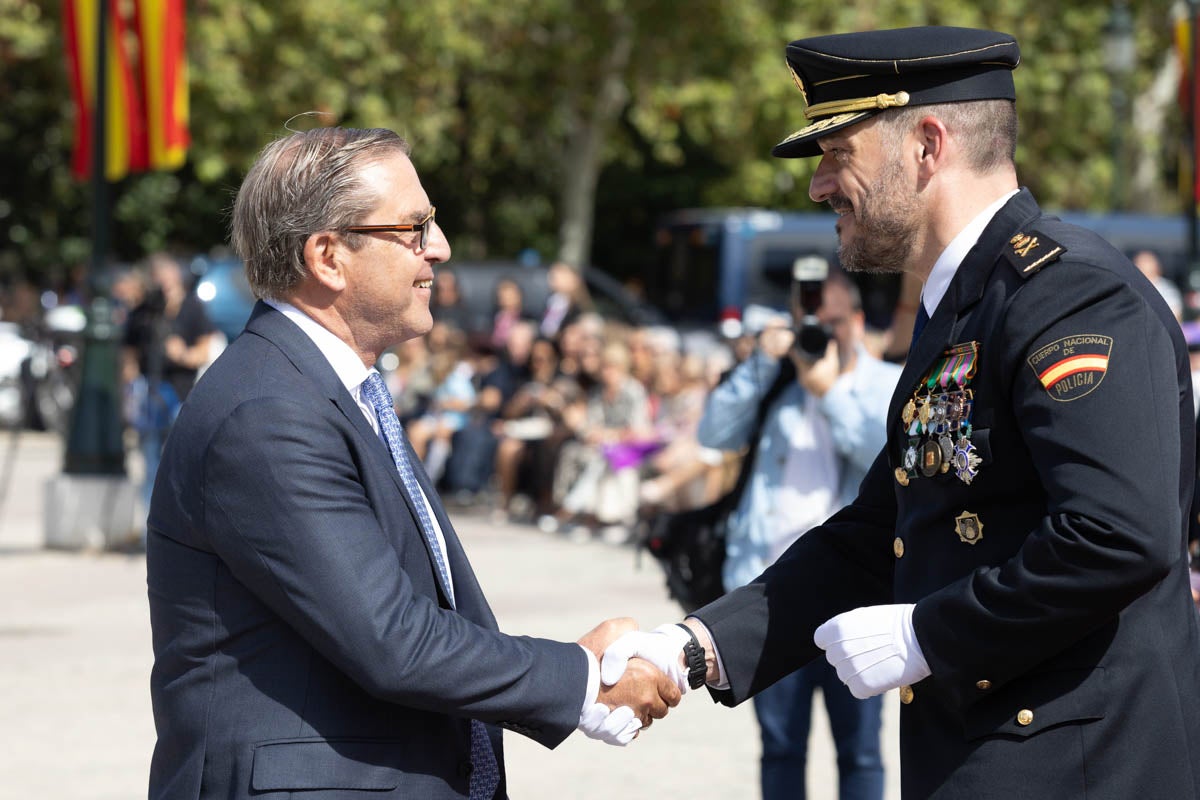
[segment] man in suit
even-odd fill
[[[944,27],[813,37],[788,46],[788,66],[806,99],[809,124],[774,148],[780,157],[820,156],[809,194],[837,211],[841,262],[849,269],[911,272],[924,283],[917,333],[887,415],[887,442],[850,505],[802,538],[749,585],[696,612],[686,623],[618,640],[603,660],[603,679],[620,675],[624,656],[634,652],[650,657],[694,689],[707,683],[718,702],[738,704],[824,652],[857,698],[900,689],[902,789],[906,798],[1200,798],[1200,630],[1190,602],[1185,544],[1193,480],[1195,438],[1188,356],[1178,325],[1154,287],[1102,239],[1043,214],[1029,191],[1019,187],[1015,170],[1016,119],[1012,76],[1020,55],[1012,36]]]
[[[436,267],[451,252],[401,139],[391,131],[333,129],[294,134],[268,145],[244,181],[233,211],[233,240],[260,301],[246,327],[188,397],[164,453],[148,518],[147,571],[155,661],[150,686],[158,738],[151,767],[150,798],[405,797],[490,799],[506,797],[500,728],[509,728],[553,748],[578,726],[594,737],[621,744],[679,700],[677,688],[647,664],[613,691],[600,686],[596,654],[629,623],[603,624],[576,644],[502,635],[443,507],[403,437],[390,397],[373,364],[384,349],[430,330],[429,301]]]

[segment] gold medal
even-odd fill
[[[909,485],[909,477],[907,471],[902,467],[897,467],[895,470],[895,478],[901,487],[905,487]]]
[[[910,398],[903,408],[901,416],[905,426],[908,427],[916,416],[916,405],[913,399]]]

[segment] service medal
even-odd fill
[[[961,436],[954,451],[953,459],[956,475],[963,483],[969,485],[977,475],[981,461],[972,442],[965,436]]]
[[[921,399],[918,413],[918,417],[922,426],[928,426],[933,414],[932,404],[929,397],[927,396]]]
[[[937,441],[933,439],[929,439],[922,445],[921,452],[921,473],[926,477],[932,477],[940,472],[943,464],[942,455],[942,450]]]
[[[916,405],[913,399],[910,398],[903,408],[901,415],[901,417],[906,427],[910,426],[916,416]]]
[[[938,443],[942,451],[943,467],[943,471],[948,470],[949,466],[952,462],[955,452],[954,445],[951,439],[948,435],[944,434],[938,438]]]

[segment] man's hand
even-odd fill
[[[834,385],[841,373],[841,361],[839,356],[837,340],[831,339],[823,356],[815,361],[797,354],[795,350],[791,350],[791,356],[796,367],[798,379],[804,389],[819,398],[824,396]]]
[[[596,704],[585,712],[581,720],[581,729],[589,736],[618,744],[624,744],[635,735],[639,728],[648,727],[653,720],[665,717],[669,709],[679,703],[681,694],[676,685],[647,661],[637,660],[632,663],[625,678],[600,685]],[[593,652],[600,663],[606,649],[621,636],[637,630],[637,622],[630,618],[615,618],[602,623],[579,639],[578,643]],[[595,706],[601,706],[612,711],[607,718],[602,718]]]
[[[764,327],[758,338],[758,345],[762,352],[775,359],[780,359],[788,354],[795,340],[795,335],[791,328],[781,321],[773,321]]]
[[[625,617],[606,620],[580,638],[577,643],[592,651],[598,661],[602,659],[605,651],[611,643],[627,632],[638,630],[638,623],[632,618]]]
[[[643,728],[649,727],[654,719],[664,718],[670,709],[678,705],[682,695],[675,683],[647,660],[631,659],[619,681],[610,686],[602,684],[598,696],[598,703],[613,709],[614,715],[626,708],[630,708]]]
[[[918,644],[912,624],[913,604],[864,607],[837,615],[816,629],[814,636],[815,645],[826,651],[826,658],[856,698],[865,699],[904,685],[911,685],[929,676],[931,672]]]

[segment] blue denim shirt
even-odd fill
[[[829,424],[839,464],[840,484],[837,503],[843,506],[854,499],[863,478],[886,441],[886,412],[902,368],[879,360],[859,347],[855,369],[841,376],[816,406]],[[778,549],[781,534],[771,529],[763,512],[773,501],[772,488],[779,485],[787,458],[788,438],[782,428],[789,414],[804,413],[806,392],[797,381],[777,396],[766,416],[746,489],[730,520],[723,580],[727,591],[747,583],[769,566],[770,553]],[[779,373],[779,362],[757,350],[709,394],[698,430],[699,441],[705,447],[722,450],[739,450],[747,446],[761,401]]]

